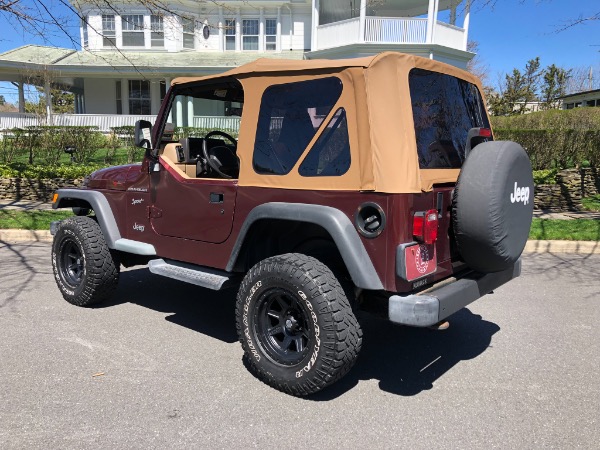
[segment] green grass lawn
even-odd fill
[[[534,219],[531,228],[529,238],[535,240],[571,240],[600,241],[600,220],[588,219],[558,220],[556,219]],[[55,220],[60,220],[73,215],[71,209],[57,210],[39,210],[25,211],[0,209],[0,229],[48,230],[50,223]]]
[[[534,218],[530,231],[529,238],[535,240],[571,240],[594,241],[600,241],[600,220],[588,219],[559,220],[557,219],[538,219]]]
[[[584,208],[589,211],[593,211],[597,212],[600,211],[600,194],[598,194],[590,197],[586,197],[582,198],[582,203]]]
[[[27,211],[0,209],[0,229],[14,229],[37,230],[48,230],[51,222],[56,220],[60,220],[74,215],[70,209],[65,209],[57,211],[51,210],[35,210]]]

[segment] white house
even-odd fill
[[[82,16],[80,31],[81,46],[80,50],[29,45],[0,54],[0,81],[11,81],[19,87],[20,114],[0,113],[0,129],[37,123],[38,118],[23,114],[24,84],[44,85],[47,96],[53,86],[75,93],[76,102],[75,115],[55,115],[47,108],[48,124],[95,124],[106,130],[109,126],[132,124],[136,118],[155,116],[173,77],[219,73],[260,57],[303,59],[325,58],[332,59],[369,55],[388,50],[410,53],[446,62],[463,68],[474,55],[466,50],[471,0],[270,0],[250,1],[228,0],[210,1],[184,0],[168,3],[168,11],[152,11],[136,2],[110,3],[110,7],[99,9],[97,2],[70,0]],[[226,116],[230,112],[207,110],[202,105],[189,103],[183,113],[199,125],[208,117]]]
[[[600,107],[600,89],[596,89],[594,90],[584,91],[559,97],[558,99],[562,101],[562,109],[571,109],[581,107]]]

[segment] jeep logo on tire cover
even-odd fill
[[[511,203],[522,202],[526,206],[529,202],[530,193],[530,189],[528,186],[522,187],[518,187],[517,182],[514,182],[514,192],[510,194]]]

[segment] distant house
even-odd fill
[[[36,123],[40,118],[24,115],[24,84],[43,86],[48,97],[52,88],[58,88],[75,93],[75,115],[54,115],[48,107],[46,122],[56,124],[98,124],[101,128],[132,123],[141,116],[153,120],[174,77],[207,75],[222,72],[258,58],[331,59],[370,55],[389,50],[409,53],[445,62],[463,68],[474,55],[466,50],[470,15],[470,0],[272,0],[253,1],[225,0],[201,3],[191,0],[166,1],[166,12],[151,11],[136,3],[125,3],[121,6],[100,8],[100,2],[71,1],[84,18],[80,27],[80,50],[29,45],[0,54],[0,81],[10,81],[18,85],[20,115],[0,113],[0,129]],[[194,117],[193,123],[200,125],[211,117],[225,116],[236,109],[215,111],[199,103],[181,105],[181,116],[173,121]]]
[[[566,95],[558,98],[562,101],[561,109],[571,109],[579,107],[600,107],[600,89],[595,89],[597,90],[592,90]]]

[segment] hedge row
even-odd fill
[[[534,169],[561,169],[576,166],[585,166],[600,167],[600,129],[591,130],[575,129],[560,130],[554,129],[495,129],[494,133],[497,140],[510,140],[520,143],[525,149],[530,157]]]
[[[553,110],[543,111],[522,115],[498,117],[500,116],[491,117],[492,126],[498,129],[549,130],[600,130],[600,108],[592,108],[579,108],[568,110]]]

